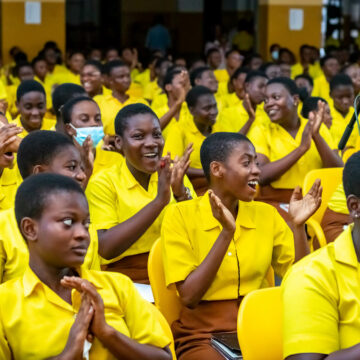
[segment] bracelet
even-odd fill
[[[178,197],[174,195],[175,200],[178,202],[192,199],[192,195],[190,189],[187,187],[185,187],[185,196],[180,196]]]

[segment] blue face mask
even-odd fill
[[[76,132],[75,140],[82,146],[84,142],[89,134],[93,142],[93,147],[96,147],[103,138],[105,134],[104,135],[103,126],[93,127],[75,128],[71,123],[70,125]]]
[[[274,60],[278,60],[279,58],[279,52],[280,51],[276,50],[271,53],[272,57]]]

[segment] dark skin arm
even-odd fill
[[[243,103],[244,107],[247,112],[249,116],[249,118],[248,120],[239,131],[240,134],[246,135],[250,129],[251,126],[255,120],[255,112],[251,104],[250,99],[248,94],[245,94],[244,100]]]
[[[342,360],[353,360],[360,359],[360,344],[358,344],[354,346],[346,349],[334,352],[328,355],[324,354],[312,353],[308,353],[292,355],[286,358],[286,360]]]

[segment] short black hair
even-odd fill
[[[206,53],[206,58],[208,58],[211,54],[216,52],[220,53],[220,50],[218,48],[212,47],[214,48],[210,48]]]
[[[319,62],[321,67],[323,67],[328,60],[333,59],[337,60],[338,61],[336,57],[332,55],[325,55],[324,57],[320,58],[320,61]]]
[[[31,66],[34,67],[37,62],[41,61],[45,61],[44,57],[42,56],[37,56],[33,58],[31,62]]]
[[[50,164],[54,157],[63,149],[70,146],[74,146],[72,140],[68,137],[60,133],[54,131],[38,130],[29,133],[21,142],[18,150],[17,159],[18,168],[23,179],[29,177],[32,173],[34,166],[39,165],[46,165]]]
[[[127,125],[130,118],[141,114],[149,114],[151,115],[159,121],[158,117],[152,109],[148,106],[144,104],[140,103],[134,103],[136,104],[131,104],[126,106],[120,110],[117,114],[115,118],[115,133],[120,136],[123,136],[125,130]]]
[[[165,86],[172,83],[172,82],[176,75],[177,75],[181,74],[183,70],[176,68],[172,69],[169,69],[166,74],[164,78],[163,85],[164,91],[166,92]]]
[[[245,79],[245,83],[249,83],[253,81],[254,79],[258,77],[262,77],[268,79],[267,75],[262,71],[250,71],[247,75]]]
[[[102,63],[100,61],[94,60],[91,59],[86,61],[84,66],[90,65],[95,67],[96,68],[103,74],[104,72],[104,67]]]
[[[306,49],[311,49],[311,46],[307,44],[304,44],[300,46],[300,51],[299,49],[300,54]]]
[[[46,99],[46,95],[43,85],[38,82],[34,80],[26,80],[22,82],[21,83],[17,88],[16,97],[17,101],[19,102],[22,97],[26,94],[30,92],[39,92],[43,94]]]
[[[28,217],[34,219],[40,219],[44,210],[47,205],[47,200],[51,195],[65,192],[68,193],[75,193],[80,194],[85,197],[84,191],[81,188],[77,182],[70,178],[62,175],[50,173],[44,173],[40,174],[34,175],[26,179],[20,186],[17,191],[15,201],[15,217],[20,230],[20,225],[23,218]]]
[[[240,50],[239,52],[238,50],[234,48],[229,50],[225,53],[225,58],[228,58],[231,54],[236,52],[236,53],[240,54]]]
[[[73,107],[78,103],[84,101],[92,102],[96,104],[98,106],[96,102],[90,97],[86,96],[78,96],[76,97],[71,99],[67,101],[61,109],[61,118],[64,124],[68,124],[71,123],[71,118]]]
[[[13,71],[14,75],[17,77],[19,76],[19,72],[21,68],[26,67],[32,68],[32,65],[27,61],[22,61],[18,63],[17,63],[14,68]]]
[[[357,152],[349,158],[345,164],[343,172],[343,185],[346,197],[352,194],[360,198],[360,181],[359,183],[360,175],[360,152]]]
[[[164,62],[168,62],[172,63],[171,62],[167,57],[159,57],[161,58],[157,58],[155,61],[154,67],[158,69],[159,69]]]
[[[187,94],[186,97],[186,102],[189,108],[195,106],[200,96],[209,95],[214,96],[210,89],[206,88],[208,87],[198,85],[198,86],[193,87]]]
[[[114,68],[121,67],[125,67],[129,68],[128,64],[127,64],[121,60],[112,60],[105,64],[104,71],[109,77],[111,73]]]
[[[250,71],[251,70],[246,67],[242,66],[238,68],[237,68],[233,74],[232,74],[230,79],[231,81],[237,79],[240,74],[248,74]]]
[[[250,140],[246,136],[239,133],[225,132],[218,132],[208,136],[203,142],[200,151],[200,158],[205,177],[210,183],[210,164],[214,161],[225,162],[235,146],[242,142],[246,141],[252,144]]]
[[[304,100],[303,105],[301,112],[301,116],[302,116],[308,120],[309,114],[312,111],[317,111],[318,109],[318,101],[321,101],[327,104],[327,101],[321,97],[309,97]]]
[[[202,76],[204,72],[211,71],[210,67],[206,66],[202,66],[197,68],[192,71],[191,70],[190,76],[190,80],[191,86],[195,86],[195,80],[200,79]]]
[[[268,86],[272,84],[280,84],[284,86],[291,95],[299,95],[299,91],[297,86],[296,85],[295,81],[289,78],[285,77],[279,77],[271,79],[270,79],[267,84],[267,86]]]
[[[64,83],[55,88],[55,89],[52,95],[52,99],[53,107],[56,117],[59,118],[61,114],[60,111],[61,107],[70,99],[74,97],[82,95],[87,96],[87,94],[85,90],[82,86],[76,84],[70,83]]]
[[[314,86],[314,82],[312,78],[312,77],[307,74],[299,74],[301,75],[297,75],[294,80],[296,80],[300,78],[300,79],[304,79],[308,81],[312,87]]]
[[[331,79],[329,84],[330,88],[330,92],[331,92],[340,86],[351,86],[353,89],[353,84],[351,79],[348,75],[344,74],[337,74]]]

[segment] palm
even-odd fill
[[[235,231],[236,225],[234,217],[228,209],[228,208],[224,206],[220,199],[211,191],[209,191],[209,195],[210,203],[212,210],[213,216],[219,221],[223,228],[228,230]]]

